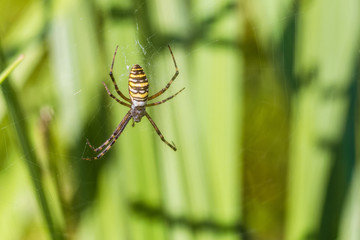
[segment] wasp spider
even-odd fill
[[[186,88],[183,88],[173,95],[161,101],[151,103],[147,103],[148,100],[152,100],[161,95],[168,89],[179,73],[175,58],[169,45],[168,45],[176,70],[174,75],[165,87],[158,92],[151,96],[148,95],[149,84],[144,71],[141,65],[135,64],[131,69],[128,82],[129,98],[124,95],[119,89],[115,81],[113,74],[113,69],[115,58],[118,48],[117,46],[114,54],[109,74],[116,91],[122,99],[126,101],[126,102],[120,100],[112,94],[105,83],[103,81],[103,84],[109,96],[121,104],[130,108],[130,109],[110,137],[102,145],[97,148],[94,148],[87,138],[87,143],[92,150],[96,152],[100,152],[97,156],[88,158],[82,158],[85,160],[95,160],[101,158],[111,148],[123,131],[132,117],[134,127],[134,122],[140,122],[143,116],[146,116],[163,142],[165,143],[175,151],[177,150],[174,144],[167,142],[153,120],[146,111],[146,107],[155,106],[166,102],[174,97]]]

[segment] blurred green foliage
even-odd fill
[[[259,1],[207,0],[185,1],[140,0],[46,1],[0,1],[0,76],[6,77],[1,81],[0,121],[0,239],[204,239],[262,239],[267,240],[336,239],[353,240],[360,238],[359,180],[358,153],[358,122],[360,2],[355,0],[288,1],[284,0]],[[110,151],[98,161],[85,161],[81,158],[97,155],[86,145],[86,137],[97,147],[109,137],[129,109],[110,99],[102,85],[103,81],[116,93],[108,75],[116,44],[119,48],[115,61],[114,74],[120,90],[126,93],[129,70],[133,64],[141,64],[150,82],[150,95],[157,92],[168,83],[175,71],[171,56],[167,48],[168,43],[172,48],[181,74],[159,101],[186,87],[183,92],[167,103],[147,109],[166,139],[178,146],[176,153],[163,143],[146,118],[132,128],[130,123]],[[21,53],[26,57],[15,69],[12,64]]]

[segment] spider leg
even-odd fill
[[[111,79],[113,83],[117,93],[125,100],[130,103],[131,103],[131,100],[124,95],[119,89],[116,83],[115,79],[113,75],[113,68],[116,54],[118,49],[118,45],[117,44],[116,48],[113,58],[109,74]]]
[[[176,148],[174,143],[174,145],[173,145],[166,141],[162,134],[158,128],[155,123],[146,111],[145,114],[148,119],[154,128],[161,139],[164,143],[165,143],[175,151],[178,149]]]
[[[172,83],[176,78],[178,76],[179,72],[174,56],[171,49],[169,45],[168,46],[168,47],[170,51],[175,67],[176,71],[175,73],[169,82],[165,87],[155,94],[149,97],[148,100],[154,99],[155,98],[162,94],[169,88]]]
[[[98,148],[102,148],[98,151],[101,151],[104,146],[108,144],[109,144],[101,153],[94,157],[90,158],[81,158],[84,160],[96,160],[100,158],[106,154],[106,153],[112,146],[116,141],[123,131],[131,118],[131,111],[129,111],[125,116],[113,134],[105,143]],[[89,146],[95,151],[96,151],[90,144]]]
[[[87,140],[87,144],[94,152],[98,152],[100,151],[113,140],[118,133],[121,126],[121,122],[112,134],[102,145],[97,148],[93,147],[88,139]]]
[[[131,105],[120,100],[115,97],[110,91],[107,86],[104,82],[102,82],[109,96],[116,100],[117,102],[121,104],[130,108],[131,108]]]
[[[148,107],[158,105],[164,103],[169,100],[176,96],[178,94],[186,88],[182,88],[182,89],[173,95],[161,101],[156,102],[148,104],[145,106]]]

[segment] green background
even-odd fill
[[[359,97],[360,2],[356,0],[326,0],[304,1],[276,0],[194,0],[119,0],[64,0],[60,1],[42,0],[0,0],[0,72],[4,72],[21,54],[24,58],[10,74],[0,75],[0,239],[110,239],[203,240],[208,239],[285,240],[353,240],[360,239],[360,193],[358,109]],[[115,91],[108,75],[115,47],[119,45],[113,73],[121,90],[127,94],[127,82],[131,66],[138,63],[145,69],[150,85],[150,96],[168,84],[175,70],[167,44],[172,48],[180,73],[168,91],[157,100],[164,99],[184,87],[184,91],[167,103],[147,109],[166,139],[179,149],[175,152],[163,143],[145,117],[133,128],[130,123],[108,153],[98,161],[85,161],[80,158],[96,156],[86,144],[86,137],[97,147],[109,137],[129,109],[109,98],[101,83],[105,82],[115,95]]]

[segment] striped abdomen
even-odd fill
[[[136,64],[131,69],[128,82],[129,94],[133,105],[138,106],[145,106],[147,101],[149,84],[145,74],[142,67],[140,65]]]

